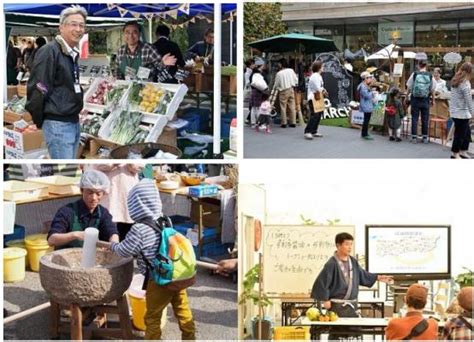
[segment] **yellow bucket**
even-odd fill
[[[132,313],[132,322],[134,327],[139,330],[144,331],[146,330],[145,320],[144,319],[146,312],[146,300],[145,295],[146,291],[138,290],[131,288],[127,293],[129,300]],[[163,311],[161,321],[161,330],[165,327],[167,320],[167,307]]]
[[[12,240],[7,242],[6,241],[6,246],[9,247],[15,247],[25,249],[25,251],[27,251],[26,248],[25,241],[23,240]],[[29,262],[28,253],[27,253],[25,259],[25,267],[28,268],[29,268]]]
[[[47,242],[47,234],[32,234],[34,235],[29,235],[25,237],[25,246],[28,251],[28,255],[30,267],[31,270],[37,272],[39,271],[39,263],[42,256],[54,250],[54,247],[50,247]]]
[[[21,248],[13,247],[9,247],[4,249],[3,258],[3,268],[4,282],[12,282],[23,281],[25,277],[25,262],[26,250]]]

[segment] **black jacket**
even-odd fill
[[[83,90],[79,93],[75,93],[74,61],[67,51],[67,48],[57,38],[47,44],[37,51],[34,60],[27,86],[27,98],[26,109],[31,113],[34,122],[40,129],[45,119],[66,122],[73,122],[75,123],[79,121],[79,114],[83,107]],[[76,63],[78,63],[79,56],[76,56]]]
[[[177,61],[175,66],[169,67],[168,70],[171,75],[175,75],[178,68],[179,67],[183,68],[185,64],[182,53],[178,45],[174,42],[162,37],[157,40],[157,41],[153,43],[153,47],[157,50],[161,57],[165,56],[168,53],[176,57]]]

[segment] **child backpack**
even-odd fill
[[[415,72],[414,74],[413,87],[413,96],[417,98],[428,98],[431,92],[431,79],[432,77],[430,73],[426,72],[420,72],[422,73]]]
[[[196,269],[196,258],[193,247],[190,240],[175,230],[172,226],[171,220],[167,217],[160,217],[157,223],[160,229],[161,237],[161,243],[156,255],[151,266],[147,260],[150,273],[150,277],[158,285],[173,291],[179,291],[191,286],[195,283]]]

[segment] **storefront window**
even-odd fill
[[[474,47],[474,21],[472,20],[466,21],[468,20],[465,20],[460,22],[459,43],[460,47]]]
[[[343,37],[344,29],[344,25],[318,26],[316,25],[314,32],[315,36],[323,38],[332,39],[339,50],[342,51],[344,47],[344,40],[343,42],[344,36]]]
[[[455,47],[456,43],[457,23],[452,21],[450,22],[436,21],[431,22],[420,22],[416,24],[416,34],[415,32],[416,45],[419,47]]]
[[[375,51],[377,47],[377,37],[378,33],[377,28],[377,24],[362,24],[358,25],[350,24],[346,24],[346,44],[348,49],[352,51],[356,51],[362,48],[370,53]]]

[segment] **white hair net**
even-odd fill
[[[80,189],[87,189],[100,190],[108,192],[110,186],[110,182],[107,176],[102,172],[95,170],[88,170],[83,173],[80,182]]]

